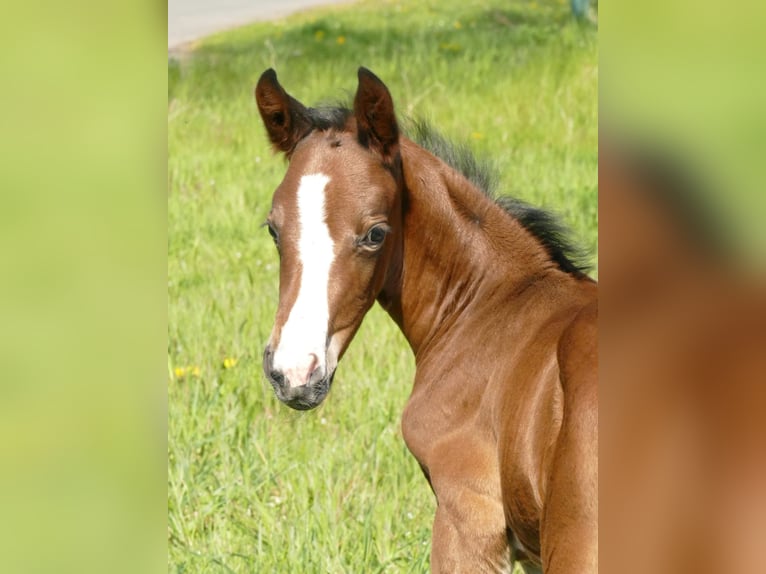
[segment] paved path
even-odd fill
[[[168,0],[168,51],[180,48],[184,44],[197,40],[213,33],[240,26],[256,21],[271,20],[312,7],[323,5],[347,3],[353,0]]]

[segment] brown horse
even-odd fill
[[[285,92],[272,69],[262,73],[254,93],[270,142],[290,160],[285,178],[275,192],[267,224],[281,257],[279,302],[274,327],[264,354],[264,370],[279,399],[295,409],[313,409],[327,396],[337,364],[375,299],[400,327],[416,357],[415,384],[402,418],[403,436],[434,491],[438,504],[433,527],[431,562],[432,572],[508,572],[514,559],[550,574],[596,572],[598,550],[596,285],[571,261],[555,221],[543,212],[515,201],[497,202],[469,179],[480,180],[475,166],[460,153],[452,153],[452,164],[463,164],[466,175],[400,133],[390,92],[374,74],[360,67],[353,108],[308,109]],[[427,137],[435,147],[444,146],[441,138]]]

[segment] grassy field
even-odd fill
[[[558,212],[597,261],[597,47],[595,30],[572,24],[567,1],[437,0],[417,2],[376,0],[256,25],[213,37],[168,67],[168,571],[173,572],[355,573],[427,571],[434,500],[426,482],[402,440],[398,421],[411,387],[413,360],[398,330],[378,307],[373,309],[339,367],[331,395],[318,410],[301,414],[279,404],[261,373],[261,352],[269,334],[277,301],[278,259],[267,232],[260,227],[269,209],[271,193],[285,171],[284,161],[270,153],[252,93],[259,74],[273,66],[289,93],[308,104],[352,97],[358,65],[368,66],[388,84],[400,114],[426,118],[447,135],[497,160],[502,190]]]

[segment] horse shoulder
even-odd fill
[[[597,327],[598,311],[597,300],[593,299],[577,311],[568,325],[564,328],[558,345],[557,354],[560,371],[560,381],[567,401],[596,400],[598,359],[597,349],[598,342]]]
[[[594,298],[577,310],[563,331],[558,346],[559,377],[563,396],[563,417],[547,472],[546,495],[540,525],[541,556],[544,570],[548,572],[597,572],[598,542],[598,440],[597,355],[597,302]]]

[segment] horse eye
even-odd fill
[[[372,227],[366,234],[361,243],[366,247],[376,249],[382,245],[389,230],[387,226],[382,224]]]
[[[278,234],[276,230],[270,222],[267,222],[268,231],[272,238],[275,243],[278,243]]]

